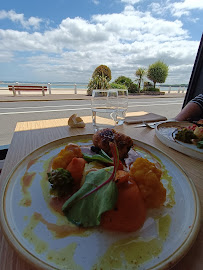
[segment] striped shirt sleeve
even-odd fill
[[[203,94],[200,94],[194,98],[189,102],[191,102],[195,103],[199,105],[202,111],[203,114]]]

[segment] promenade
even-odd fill
[[[78,93],[76,94],[75,95],[73,91],[66,91],[58,89],[59,90],[52,91],[52,94],[46,93],[43,97],[41,93],[28,93],[26,92],[19,95],[18,94],[14,97],[12,92],[11,92],[7,90],[1,90],[0,88],[0,102],[4,102],[33,101],[46,101],[67,100],[90,100],[92,96],[87,96],[86,94],[86,90],[78,90]],[[154,98],[171,98],[184,97],[186,93],[180,93],[177,92],[173,93],[165,93],[165,95],[147,95],[129,94],[129,99],[134,99],[147,98],[145,99]]]

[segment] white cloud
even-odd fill
[[[18,22],[19,23],[25,28],[33,27],[35,29],[39,29],[40,24],[42,21],[42,19],[35,17],[30,17],[27,21],[24,17],[24,14],[19,14],[12,10],[8,11],[2,10],[0,12],[0,19],[9,19],[14,22]]]
[[[167,10],[168,12],[169,6],[167,5],[163,5],[163,3],[161,2],[154,2],[149,5],[150,9],[154,14],[161,15],[165,13]]]
[[[203,10],[203,1],[201,0],[182,0],[184,1],[180,1],[171,3],[170,1],[166,1],[166,6],[163,8],[168,9],[169,9],[174,16],[180,17],[184,15],[189,16],[193,10]]]
[[[203,9],[203,1],[201,0],[183,0],[185,1],[177,2],[176,2],[173,4],[175,8],[180,10],[183,9],[189,10],[196,9]]]
[[[163,15],[167,15],[168,11],[169,12],[174,16],[179,18],[184,15],[191,21],[195,22],[199,19],[190,16],[192,11],[197,10],[203,10],[203,1],[201,0],[184,0],[176,2],[172,2],[171,0],[162,0],[158,2],[153,2],[148,6],[154,14]]]
[[[92,2],[96,5],[97,5],[101,2],[98,0],[92,0]]]
[[[133,5],[143,0],[121,0],[121,2],[126,3],[132,5]]]
[[[0,51],[8,53],[8,61],[12,61],[12,54],[19,52],[27,52],[28,56],[24,57],[23,66],[28,68],[36,77],[42,80],[74,81],[88,81],[96,67],[101,64],[105,64],[111,68],[113,80],[120,75],[124,75],[135,79],[134,74],[136,69],[141,66],[146,68],[152,63],[158,60],[162,60],[169,65],[169,76],[166,83],[187,83],[189,79],[199,43],[198,41],[191,41],[188,31],[184,28],[182,22],[179,20],[172,21],[156,18],[149,12],[144,12],[138,11],[132,6],[126,6],[122,13],[95,15],[88,21],[78,17],[72,19],[68,18],[64,19],[57,28],[40,33],[40,32],[29,33],[25,31],[21,32],[7,29],[7,30],[0,29]],[[0,61],[6,61],[6,57],[0,54]],[[0,12],[0,17],[4,14]]]

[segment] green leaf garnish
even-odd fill
[[[73,195],[65,202],[62,208],[64,213],[68,219],[70,221],[78,226],[89,227],[96,226],[100,224],[101,214],[111,209],[115,206],[117,199],[117,187],[114,181],[110,181],[107,185],[103,185],[102,184],[109,178],[109,174],[113,172],[113,167],[109,167],[95,171],[90,172],[86,177],[84,185]],[[90,192],[97,187],[101,186],[96,192]],[[84,195],[89,194],[88,197]]]
[[[114,181],[115,177],[119,164],[119,155],[117,147],[114,143],[110,143],[111,150],[114,158],[114,167],[109,167],[95,171],[89,173],[86,177],[84,185],[70,198],[63,204],[62,210],[68,219],[70,221],[75,224],[79,226],[88,227],[95,226],[100,224],[101,214],[109,210],[113,209],[116,203],[117,199],[117,187]]]
[[[105,163],[113,164],[113,161],[102,149],[99,153],[99,154],[92,155],[86,154],[84,152],[83,157],[87,162],[96,161],[100,162]]]

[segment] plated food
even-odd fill
[[[53,200],[62,200],[64,203],[61,210],[70,222],[79,227],[85,228],[98,226],[112,231],[127,232],[133,232],[142,227],[146,219],[147,209],[159,208],[163,206],[166,200],[166,190],[161,181],[162,172],[160,168],[160,164],[151,162],[147,159],[142,157],[135,150],[131,149],[133,142],[130,137],[111,129],[104,129],[93,135],[93,147],[83,147],[71,143],[66,145],[54,159],[52,165],[52,170],[48,174],[48,180],[51,184],[51,193],[54,197]],[[128,157],[130,149],[131,158]]]
[[[183,122],[173,121],[175,122],[171,121],[169,122],[161,123],[156,126],[156,135],[161,142],[170,147],[184,154],[197,159],[202,160],[203,160],[202,135],[203,129],[202,127],[195,124],[191,124],[190,122],[182,121]]]
[[[46,269],[109,269],[160,269],[177,262],[188,250],[196,237],[199,227],[199,203],[197,194],[193,184],[177,164],[164,154],[152,147],[122,134],[117,134],[110,129],[110,135],[109,146],[112,151],[108,154],[103,150],[103,146],[93,145],[94,137],[97,142],[105,140],[104,146],[106,147],[106,141],[100,133],[95,136],[89,135],[66,138],[50,143],[36,150],[20,162],[8,178],[6,183],[1,192],[1,203],[2,207],[1,216],[3,230],[9,240],[19,253],[36,266]],[[124,158],[119,158],[119,151],[114,139],[117,135],[121,142],[126,140],[126,151],[120,151]]]
[[[203,126],[197,126],[198,123],[189,126],[178,128],[175,130],[174,134],[173,134],[176,140],[186,143],[191,144],[193,144],[197,146],[197,148],[203,148]]]

